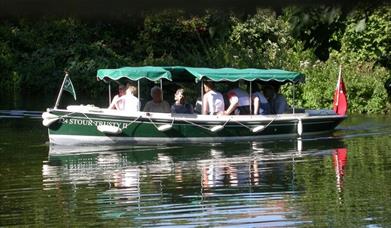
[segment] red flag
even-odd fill
[[[335,92],[334,94],[333,109],[338,115],[345,115],[347,111],[348,104],[347,99],[347,97],[345,85],[342,78],[341,70],[341,66],[340,65],[339,75]]]

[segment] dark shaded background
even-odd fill
[[[270,7],[276,9],[290,5],[302,5],[315,6],[320,4],[333,5],[342,5],[347,8],[356,4],[349,1],[325,0],[318,0],[314,1],[308,0],[275,0],[271,1],[257,0],[201,0],[194,1],[176,0],[113,0],[109,1],[105,0],[63,0],[59,1],[53,0],[0,0],[0,18],[26,17],[31,18],[46,16],[61,17],[68,16],[77,17],[85,19],[100,19],[120,20],[124,15],[137,14],[147,10],[155,10],[171,8],[183,9],[190,13],[196,13],[205,9],[205,8],[229,10],[250,13],[257,7]],[[375,2],[381,3],[380,1],[371,1],[372,5]]]

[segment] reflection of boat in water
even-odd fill
[[[235,204],[230,211],[238,210],[240,203],[250,207],[246,216],[260,216],[280,210],[284,212],[282,216],[288,215],[287,199],[283,197],[295,190],[293,172],[295,164],[299,159],[308,156],[330,156],[336,148],[341,147],[343,143],[337,140],[323,139],[330,147],[320,150],[316,150],[316,144],[312,145],[312,141],[303,140],[300,150],[296,140],[277,142],[273,141],[244,143],[194,145],[190,147],[177,146],[155,147],[134,147],[130,149],[121,149],[88,154],[61,156],[49,156],[49,160],[43,165],[43,186],[45,190],[56,189],[67,184],[73,186],[75,193],[84,187],[89,188],[94,185],[98,190],[95,203],[99,205],[102,218],[131,217],[136,217],[140,219],[155,219],[163,214],[166,222],[172,211],[178,211],[195,213],[206,216],[222,212],[228,205]],[[272,197],[266,201],[265,196]],[[287,179],[293,180],[287,183]]]
[[[43,124],[48,127],[49,139],[52,144],[64,145],[99,144],[118,144],[141,143],[139,144],[217,142],[257,140],[267,138],[286,137],[293,137],[330,132],[342,121],[346,118],[346,115],[338,115],[332,110],[300,110],[293,108],[289,113],[268,115],[212,115],[145,112],[137,111],[130,113],[87,105],[69,106],[65,109],[58,109],[57,106],[61,95],[60,91],[55,107],[42,114]],[[244,80],[250,83],[250,94],[252,94],[252,82],[257,81],[263,83],[276,83],[280,85],[288,83],[295,84],[304,81],[304,75],[300,73],[274,69],[243,69],[223,68],[219,69],[186,67],[128,67],[116,69],[102,69],[98,71],[97,79],[104,81],[110,85],[110,81],[130,80],[139,82],[142,78],[162,83],[162,79],[171,81],[182,80],[202,83],[205,79],[218,82],[223,81],[235,81]],[[62,88],[67,84],[68,90],[72,84],[66,74]],[[250,101],[250,111],[252,106]]]

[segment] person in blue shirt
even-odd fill
[[[254,115],[258,115],[258,114],[262,115],[266,115],[271,114],[271,109],[270,104],[267,99],[262,90],[258,90],[252,94],[253,106],[254,107],[253,112]],[[258,87],[259,88],[260,88],[259,84]]]
[[[273,85],[275,86],[269,85],[264,88],[264,93],[270,104],[271,109],[271,113],[269,114],[280,114],[287,113],[289,106],[287,102],[285,97],[281,94],[280,95],[279,90],[280,86],[278,85]]]

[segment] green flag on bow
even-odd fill
[[[72,94],[75,100],[76,100],[76,93],[74,87],[70,78],[67,74],[66,77],[66,78],[64,82],[64,86],[63,89],[68,92]]]

